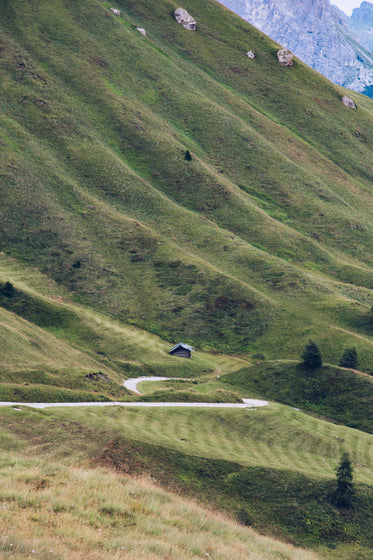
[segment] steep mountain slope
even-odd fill
[[[373,52],[373,3],[364,1],[361,4],[359,8],[355,8],[349,20],[349,24],[351,28],[354,32],[358,38],[360,43],[367,49],[371,52]]]
[[[288,0],[223,0],[223,4],[257,27],[283,46],[291,50],[305,62],[335,83],[366,94],[370,95],[373,78],[373,57],[366,44],[359,41],[349,26],[349,21],[345,14],[327,0],[310,0],[299,2]]]
[[[293,380],[298,370],[277,358],[298,357],[310,335],[317,340],[326,361],[337,363],[345,346],[356,345],[362,368],[372,372],[373,222],[372,218],[373,140],[373,104],[367,97],[351,94],[358,108],[351,111],[340,100],[346,92],[296,60],[293,69],[278,65],[276,44],[216,2],[189,0],[184,5],[197,21],[197,32],[185,31],[173,18],[175,1],[121,0],[112,4],[99,0],[3,0],[0,12],[0,192],[0,319],[1,325],[0,396],[5,399],[45,400],[132,398],[121,385],[123,377],[154,373],[191,378],[185,385],[197,397],[209,391],[236,391],[241,398],[254,388],[257,370],[247,362],[258,353],[276,359],[275,367],[261,365],[266,375],[257,391],[272,391],[280,378]],[[27,555],[77,557],[138,558],[140,549],[127,550],[130,532],[149,557],[207,557],[195,531],[205,535],[205,525],[192,525],[187,539],[183,532],[179,554],[165,542],[165,528],[142,493],[119,505],[122,487],[109,471],[150,475],[158,482],[228,513],[245,524],[317,550],[326,559],[370,558],[372,546],[372,435],[309,416],[301,411],[273,403],[264,410],[232,411],[157,408],[145,411],[107,407],[39,410],[20,406],[0,408],[1,477],[4,482],[0,498],[6,530],[0,538],[0,554],[22,558]],[[337,461],[346,448],[356,465],[354,510],[342,513],[331,504]],[[197,347],[190,361],[166,355],[171,345],[181,339]],[[261,559],[269,556],[306,557],[306,553],[272,545],[272,550],[249,552]],[[185,508],[180,517],[167,518],[167,538],[180,542],[174,525],[188,523]],[[328,384],[321,372],[310,385],[316,391]],[[215,534],[208,553],[217,557]],[[337,368],[329,368],[338,386]],[[257,56],[251,61],[246,54],[250,48]],[[238,369],[237,375],[217,379]],[[73,467],[86,470],[74,476]],[[145,38],[136,27],[146,28]],[[364,388],[372,376],[364,376]]]
[[[59,293],[68,300],[71,312],[81,316],[81,309],[110,318],[107,329],[115,333],[113,324],[134,324],[174,343],[182,339],[200,348],[245,354],[259,350],[269,356],[298,356],[308,336],[316,336],[327,361],[337,361],[345,345],[357,345],[363,368],[371,368],[372,342],[369,315],[373,290],[372,183],[372,104],[356,94],[357,111],[346,108],[340,101],[345,92],[298,61],[291,70],[278,65],[275,43],[214,1],[184,3],[197,22],[197,32],[186,31],[171,16],[177,3],[164,0],[149,8],[147,1],[121,1],[112,6],[103,1],[40,0],[32,4],[4,1],[0,15],[1,109],[1,249],[25,275],[11,276],[3,258],[0,269],[4,287],[7,280],[19,291],[30,291],[34,267],[43,277],[31,295],[37,306],[44,297],[55,307]],[[83,348],[101,363],[108,359],[114,372],[123,371],[127,351],[124,344],[122,358],[117,344],[103,346],[87,334]],[[77,346],[82,344],[79,330],[55,325],[40,325]],[[27,304],[19,305],[4,293],[1,305],[33,323]],[[52,298],[48,291],[49,278],[57,290]],[[253,61],[245,55],[250,48],[257,54]],[[146,29],[147,39],[137,31],[136,25]],[[185,160],[186,149],[192,153],[192,161]],[[110,6],[120,10],[120,17],[110,11]],[[142,359],[141,343],[135,359]],[[161,353],[167,359],[165,343]]]

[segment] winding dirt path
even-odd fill
[[[254,399],[243,399],[243,403],[215,403],[193,402],[111,402],[85,402],[67,403],[63,402],[51,403],[31,403],[9,402],[0,402],[0,407],[13,407],[21,411],[22,409],[17,407],[28,407],[42,409],[56,407],[106,407],[111,406],[134,407],[173,407],[208,408],[222,408],[255,409],[255,408],[269,405],[268,401],[262,401]]]
[[[268,406],[270,402],[256,399],[242,399],[243,404],[235,403],[165,403],[158,403],[159,405],[163,404],[169,406],[177,405],[180,406],[194,406],[201,407],[199,406],[220,407],[225,406],[230,408],[234,407],[245,408]],[[177,380],[189,380],[189,378],[166,377],[148,376],[147,377],[131,378],[127,380],[122,385],[129,390],[138,394],[141,395],[140,391],[137,388],[137,384],[144,381],[154,381]],[[148,403],[151,404],[157,404],[155,403]]]
[[[256,399],[242,399],[242,403],[216,403],[194,402],[122,402],[118,401],[92,402],[80,402],[34,403],[10,402],[6,401],[0,402],[0,407],[13,407],[17,410],[22,411],[21,407],[28,407],[42,409],[56,407],[106,407],[110,406],[133,407],[177,407],[200,408],[233,408],[246,409],[250,408],[255,409],[258,407],[268,406],[269,402]],[[147,377],[131,378],[123,382],[123,386],[129,390],[137,394],[141,394],[137,388],[137,384],[143,381],[160,381],[174,379],[186,379],[184,378],[159,377],[151,376]]]

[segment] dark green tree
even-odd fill
[[[344,351],[339,363],[339,366],[352,369],[356,369],[358,365],[358,356],[355,347],[350,347],[352,348],[348,348]]]
[[[186,150],[185,155],[184,157],[186,161],[191,161],[192,159],[192,158],[191,154],[189,150]]]
[[[322,366],[322,358],[321,353],[317,345],[311,339],[307,345],[306,345],[301,357],[303,366],[310,369],[314,369],[318,368]]]
[[[344,452],[341,457],[340,462],[336,470],[337,478],[337,487],[333,496],[333,503],[339,508],[347,509],[351,508],[354,491],[353,482],[353,469],[348,452]]]
[[[12,284],[8,281],[1,287],[0,291],[1,295],[6,296],[4,297],[10,298],[14,296],[15,292],[15,290]]]

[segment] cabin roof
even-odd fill
[[[193,347],[187,344],[180,342],[179,343],[175,345],[175,346],[171,348],[169,352],[173,352],[175,350],[180,347],[186,350],[192,351],[193,349]]]

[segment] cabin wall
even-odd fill
[[[191,358],[191,352],[187,350],[179,349],[181,350],[176,350],[175,352],[171,353],[171,355],[184,358]]]

